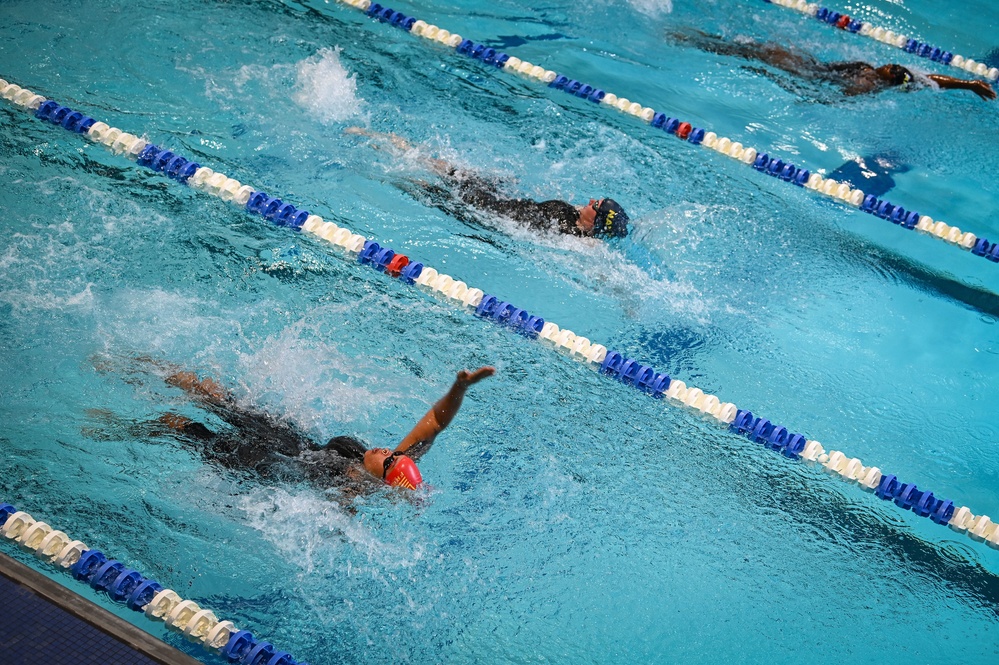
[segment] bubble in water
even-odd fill
[[[313,113],[324,123],[341,122],[356,114],[364,101],[357,96],[357,85],[356,76],[350,74],[341,63],[339,55],[342,50],[338,47],[334,49],[324,48],[315,55],[298,63],[297,67],[295,100],[300,106]]]

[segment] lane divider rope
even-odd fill
[[[987,79],[994,82],[999,80],[999,69],[950,52],[943,49],[868,23],[862,22],[847,15],[805,0],[763,0],[763,2],[791,9],[848,32],[858,34],[917,55],[932,61],[960,69],[967,73]]]
[[[473,311],[476,315],[532,339],[540,338],[571,358],[578,359],[603,374],[643,392],[702,413],[768,449],[791,459],[801,459],[821,465],[829,472],[907,510],[968,535],[999,550],[999,527],[985,515],[979,515],[918,487],[837,450],[825,450],[822,444],[727,402],[624,355],[494,296],[425,265],[376,242],[228,177],[142,139],[34,95],[39,118],[61,117],[60,125],[108,147],[112,152],[134,158],[142,165],[257,214],[280,226],[306,231],[357,257],[357,261],[406,284],[419,286],[439,298]],[[42,108],[64,109],[41,114]]]
[[[114,601],[151,619],[163,621],[167,627],[181,634],[189,641],[201,644],[206,650],[224,657],[228,662],[246,665],[309,665],[303,661],[297,661],[287,652],[278,650],[271,643],[255,639],[249,631],[237,629],[231,621],[220,620],[213,611],[203,608],[195,601],[182,599],[178,594],[117,560],[110,559],[101,551],[94,549],[7,503],[0,502],[0,535],[30,551],[40,560],[67,570],[76,579],[107,595]]]
[[[999,242],[994,242],[886,200],[880,200],[847,183],[828,178],[744,145],[660,112],[641,104],[504,53],[464,38],[459,35],[367,0],[338,0],[343,4],[359,9],[370,17],[418,36],[454,49],[457,53],[480,61],[485,65],[510,73],[519,74],[571,95],[633,116],[650,125],[689,143],[711,149],[787,183],[803,187],[830,198],[843,205],[859,209],[890,222],[903,229],[916,230],[971,252],[994,263],[999,263]]]

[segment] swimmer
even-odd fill
[[[919,85],[919,78],[903,66],[896,64],[889,64],[878,67],[860,61],[824,63],[806,53],[794,51],[773,43],[735,42],[699,31],[673,33],[674,40],[692,45],[704,51],[759,61],[804,79],[832,84],[840,88],[846,97],[879,92],[896,86],[906,90]],[[960,89],[972,91],[984,100],[996,99],[996,93],[987,82],[976,80],[967,80],[934,74],[928,74],[924,77],[943,89]]]
[[[358,439],[348,436],[335,436],[324,446],[319,446],[292,424],[260,411],[239,405],[227,390],[211,378],[199,379],[194,373],[170,368],[165,382],[181,389],[201,407],[231,426],[226,431],[214,432],[205,425],[178,414],[167,413],[155,421],[188,445],[198,450],[207,461],[235,470],[252,471],[262,477],[292,481],[304,479],[321,489],[365,484],[365,480],[378,480],[397,487],[416,489],[423,481],[415,462],[428,452],[438,434],[447,428],[459,410],[468,387],[496,373],[493,367],[486,366],[473,371],[461,370],[448,392],[437,401],[395,448],[368,448]]]
[[[441,159],[421,156],[422,161],[440,177],[445,187],[420,183],[421,189],[431,197],[431,203],[451,213],[450,204],[457,202],[476,210],[496,214],[532,229],[582,237],[617,238],[627,237],[629,217],[620,204],[610,198],[590,199],[586,205],[576,205],[560,200],[550,200],[539,202],[533,200],[507,197],[500,190],[500,183],[488,180],[474,173],[460,169]],[[360,127],[351,127],[344,130],[346,134],[365,136],[375,140],[371,145],[376,148],[389,145],[404,153],[414,149],[408,141],[394,134],[372,132]]]

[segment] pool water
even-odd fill
[[[313,665],[346,662],[665,662],[878,663],[898,658],[937,663],[991,663],[999,656],[999,552],[877,499],[806,464],[788,461],[691,413],[608,380],[576,362],[348,260],[327,243],[268,224],[2,103],[0,110],[0,404],[1,498],[123,561]],[[282,197],[586,336],[984,514],[999,511],[999,391],[999,269],[995,264],[780,182],[611,111],[485,67],[331,2],[9,2],[0,9],[0,76]],[[916,57],[762,2],[657,0],[524,3],[393,3],[394,8],[827,174],[859,158],[885,164],[880,185],[892,200],[992,240],[999,236],[995,104],[961,91],[917,90],[846,99],[741,60],[696,51],[669,36],[690,29],[793,45],[824,59],[929,64]],[[386,489],[344,506],[305,483],[272,482],[216,468],[168,437],[145,435],[141,424],[170,410],[214,424],[139,357],[181,365],[222,380],[243,401],[290,420],[317,439],[351,433],[374,445],[394,446],[462,368],[494,363],[500,373],[471,390],[459,417],[420,464],[429,487],[412,502]],[[509,192],[538,199],[615,197],[635,220],[630,237],[608,245],[456,220],[414,195],[415,183],[433,179],[419,156],[434,155],[509,182]],[[950,4],[878,1],[839,4],[836,9],[980,60],[995,46],[996,7],[982,0]],[[219,660],[60,575],[60,580],[208,663]],[[344,128],[398,133],[422,148],[407,152],[376,149]]]

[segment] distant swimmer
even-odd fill
[[[705,51],[759,61],[804,79],[831,84],[840,88],[844,95],[853,96],[878,92],[894,87],[907,90],[919,87],[929,81],[943,89],[962,89],[972,91],[984,100],[996,99],[996,93],[987,82],[976,80],[967,80],[934,74],[917,75],[901,65],[889,64],[878,67],[859,61],[826,63],[818,60],[809,54],[795,51],[773,43],[758,43],[750,41],[733,41],[699,31],[690,31],[672,34],[676,41],[689,44]]]
[[[485,366],[471,372],[464,370],[458,372],[454,383],[395,448],[368,448],[358,439],[348,436],[335,436],[324,446],[319,445],[292,424],[259,410],[239,405],[227,390],[211,378],[199,379],[193,372],[168,370],[167,383],[184,391],[198,406],[226,423],[230,427],[216,433],[203,424],[176,413],[163,414],[155,423],[178,437],[187,445],[195,449],[209,462],[234,470],[252,471],[262,477],[293,481],[303,479],[322,489],[361,484],[367,479],[374,478],[396,487],[415,489],[421,485],[422,477],[416,463],[431,447],[436,437],[450,424],[460,408],[467,389],[482,380],[495,374],[494,367]],[[159,367],[163,364],[141,359]]]
[[[576,205],[560,200],[535,201],[530,199],[508,197],[501,192],[501,182],[489,180],[473,172],[458,168],[441,159],[423,156],[422,161],[439,176],[444,186],[420,183],[421,189],[430,196],[433,204],[450,212],[449,206],[458,203],[478,211],[492,213],[509,219],[523,226],[541,231],[584,237],[611,238],[627,237],[629,217],[620,204],[610,198],[591,199],[586,205]],[[413,146],[408,141],[394,134],[372,132],[361,127],[350,127],[344,133],[366,136],[375,140],[375,147],[386,144],[403,151],[413,150]]]

